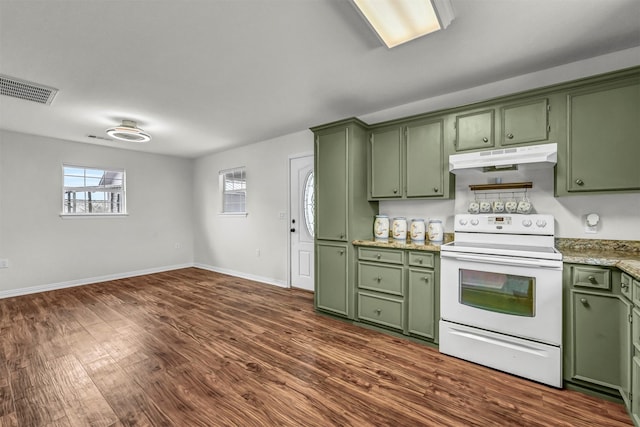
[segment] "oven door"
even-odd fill
[[[459,253],[444,250],[441,254],[441,316],[443,320],[554,345],[562,345],[562,261],[479,254]]]

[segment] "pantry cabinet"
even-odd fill
[[[355,285],[355,269],[356,257],[355,250],[350,241],[357,239],[370,239],[372,235],[372,221],[378,210],[377,203],[367,201],[367,153],[366,142],[367,126],[357,119],[349,119],[310,129],[315,133],[315,216],[316,220],[315,233],[315,306],[319,310],[351,319],[355,317],[356,302]]]
[[[371,324],[429,341],[434,343],[438,343],[437,327],[439,316],[439,256],[434,252],[415,250],[392,249],[358,246],[358,257],[357,291],[358,295],[358,321]]]
[[[453,118],[455,132],[454,147],[456,151],[487,149],[504,146],[533,143],[537,144],[550,142],[550,124],[549,117],[550,103],[548,97],[538,98],[539,97],[529,98],[525,98],[508,102],[501,105],[497,104],[456,113]]]
[[[573,264],[566,264],[563,272],[565,297],[564,378],[566,382],[613,396],[620,395],[626,403],[630,402],[632,357],[631,348],[632,305],[622,292],[621,272],[614,268]]]
[[[448,165],[444,157],[444,117],[436,117],[411,120],[373,128],[369,134],[369,197],[373,200],[412,198],[448,198],[452,196],[454,184],[452,175],[448,173]]]
[[[559,193],[577,193],[611,191],[625,191],[640,190],[640,169],[637,162],[640,157],[640,77],[636,76],[595,85],[590,85],[566,92],[567,112],[566,146],[568,154],[566,168],[566,176],[557,176],[560,181]]]

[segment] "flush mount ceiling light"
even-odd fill
[[[447,28],[454,18],[454,13],[449,0],[352,0],[354,4],[387,47],[391,48],[436,31]]]
[[[138,128],[136,122],[131,120],[123,120],[121,125],[107,129],[106,133],[111,137],[118,140],[130,142],[141,142],[139,143],[147,142],[151,140],[151,136],[140,128]]]

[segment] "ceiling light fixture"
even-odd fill
[[[447,28],[454,18],[453,9],[449,0],[352,0],[354,4],[387,47],[391,48],[436,31]]]
[[[148,133],[137,127],[137,122],[130,120],[122,120],[122,124],[118,126],[107,129],[106,132],[110,137],[123,141],[132,142],[137,142],[141,143],[150,141],[152,137]]]

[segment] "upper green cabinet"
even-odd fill
[[[548,141],[550,128],[548,119],[549,103],[547,98],[527,100],[522,102],[506,105],[501,108],[501,126],[500,141],[501,145],[506,145],[530,143],[539,143]]]
[[[488,148],[494,147],[495,143],[494,129],[495,123],[495,114],[494,109],[484,110],[458,114],[455,117],[455,124],[456,134],[455,147],[457,151]]]
[[[349,128],[343,127],[319,134],[316,139],[316,155],[315,159],[316,183],[316,235],[318,239],[337,240],[346,240],[347,234],[347,207],[348,199],[347,190],[348,140]]]
[[[567,93],[567,158],[565,183],[567,192],[614,191],[640,190],[640,168],[637,163],[640,158],[640,78],[635,78],[574,90]],[[564,177],[558,176],[559,181]]]
[[[455,131],[454,146],[456,151],[487,149],[499,146],[507,146],[521,144],[550,142],[549,112],[550,108],[549,98],[526,98],[501,105],[489,105],[488,107],[456,113],[453,117],[453,126]]]
[[[451,196],[453,183],[444,161],[444,118],[438,117],[399,123],[375,128],[369,132],[369,197],[373,200],[409,198],[447,198]]]

